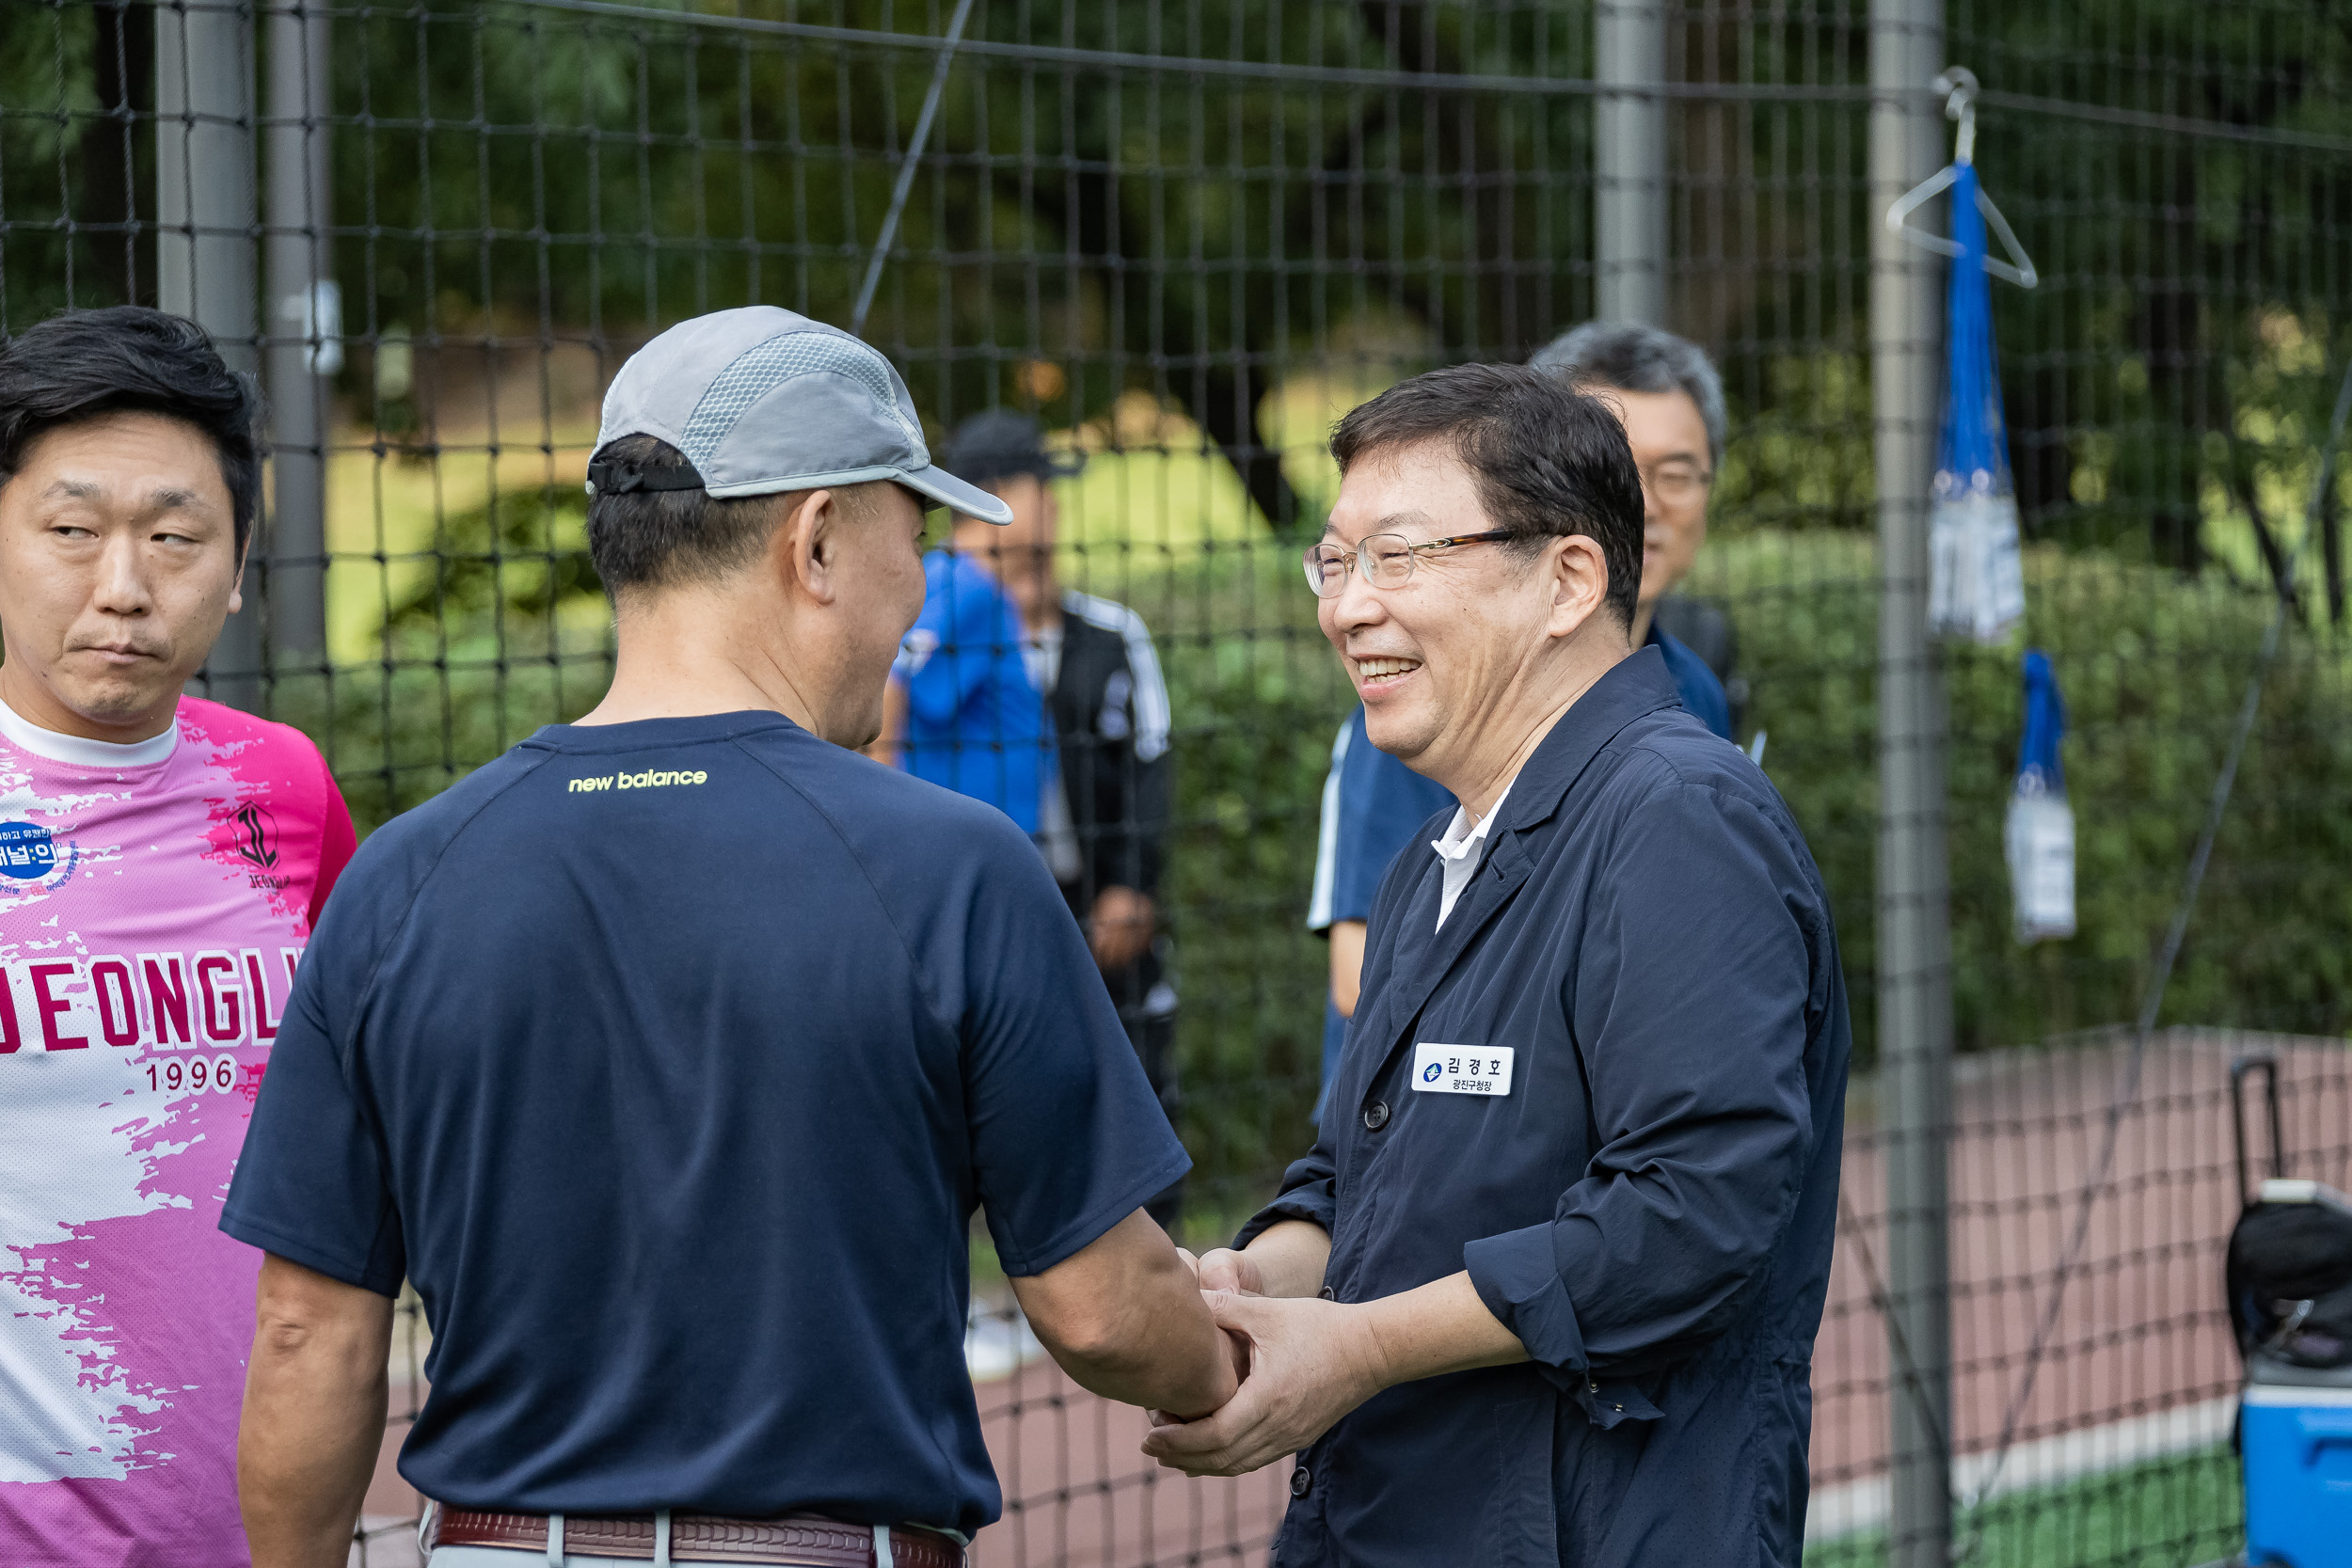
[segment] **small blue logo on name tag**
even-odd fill
[[[1422,1081],[1434,1083],[1440,1074],[1440,1067],[1438,1063],[1433,1061],[1426,1066],[1422,1073]]]

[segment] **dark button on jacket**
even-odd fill
[[[1826,894],[1792,817],[1760,770],[1685,712],[1658,653],[1644,649],[1610,671],[1557,723],[1512,785],[1480,869],[1438,930],[1439,868],[1435,855],[1408,847],[1385,880],[1369,925],[1363,993],[1316,1145],[1237,1243],[1284,1216],[1313,1220],[1334,1237],[1327,1282],[1343,1301],[1375,1300],[1464,1270],[1533,1361],[1400,1385],[1367,1402],[1301,1456],[1313,1483],[1293,1502],[1274,1553],[1279,1566],[1797,1564],[1801,1553],[1810,1413],[1809,1358],[1826,1294],[1851,1033]],[[1421,1092],[1408,1080],[1416,1041],[1516,1050],[1508,1096]]]

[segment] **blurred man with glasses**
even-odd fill
[[[1645,325],[1592,322],[1565,332],[1534,356],[1531,366],[1559,373],[1612,408],[1622,421],[1642,483],[1644,546],[1639,591],[1630,635],[1633,647],[1657,647],[1687,709],[1716,734],[1731,739],[1743,682],[1733,673],[1736,643],[1728,619],[1712,604],[1671,594],[1693,565],[1707,536],[1708,500],[1725,440],[1726,406],[1719,374],[1701,349],[1683,339]],[[1442,788],[1368,742],[1360,707],[1343,723],[1334,742],[1323,800],[1316,871],[1308,925],[1329,940],[1329,981],[1323,1048],[1323,1083],[1331,1082],[1359,993],[1366,923],[1381,877],[1432,816],[1455,803]]]

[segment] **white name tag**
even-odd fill
[[[1419,1092],[1506,1096],[1511,1092],[1514,1057],[1514,1048],[1470,1046],[1435,1042],[1417,1042],[1410,1085]]]

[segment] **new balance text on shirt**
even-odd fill
[[[707,782],[707,772],[700,770],[648,770],[635,773],[622,773],[601,777],[577,778],[568,781],[567,792],[596,792],[616,789],[648,788],[679,785],[698,785]]]

